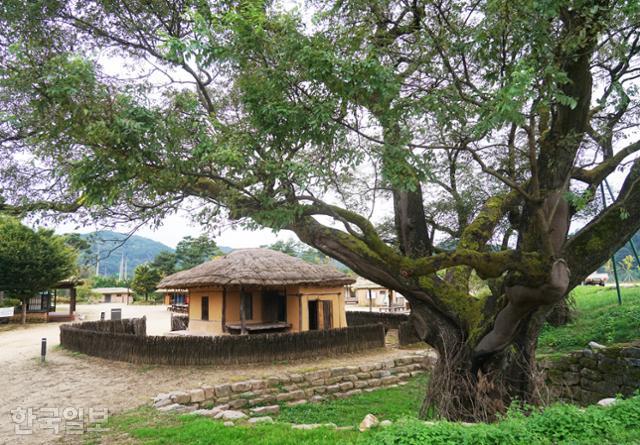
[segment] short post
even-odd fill
[[[47,346],[47,340],[46,338],[42,338],[41,341],[41,363],[43,363],[45,362]]]
[[[104,321],[105,319],[105,312],[101,312],[100,317],[100,321]]]
[[[247,296],[242,287],[240,287],[240,307],[241,335],[245,335],[247,334],[246,325],[246,298]]]

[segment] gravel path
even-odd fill
[[[405,355],[406,351],[391,347],[371,352],[313,360],[307,360],[284,365],[261,365],[236,367],[224,366],[180,367],[139,365],[117,362],[75,354],[57,348],[59,324],[46,324],[8,329],[0,327],[0,362],[5,378],[0,400],[0,444],[32,444],[51,443],[60,438],[48,430],[40,430],[41,421],[35,420],[33,434],[16,437],[10,411],[19,408],[33,408],[36,415],[41,408],[84,408],[85,412],[90,408],[107,408],[111,414],[134,408],[148,402],[155,394],[180,389],[189,389],[204,384],[211,385],[260,377],[285,372],[303,372],[319,368],[370,363]],[[135,306],[124,306],[123,316],[128,317],[147,315],[148,334],[163,334],[169,327],[169,314],[163,307]],[[86,315],[86,319],[98,319],[100,311],[115,305],[79,306],[78,312]],[[51,346],[45,365],[39,362],[39,339],[44,336],[48,337]],[[77,442],[82,442],[79,435]]]

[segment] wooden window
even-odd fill
[[[201,316],[201,320],[206,321],[210,320],[209,319],[209,298],[208,296],[204,296],[203,298],[202,296]]]
[[[245,321],[246,320],[253,320],[253,297],[252,293],[243,291],[242,293],[241,304],[243,304],[244,308]]]

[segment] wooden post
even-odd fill
[[[74,315],[73,314],[76,310],[77,291],[75,286],[72,286],[70,290],[70,315]]]
[[[372,293],[371,288],[368,289],[369,305],[369,312],[372,312]]]
[[[222,333],[226,332],[226,318],[227,290],[226,286],[223,286],[222,295],[222,310],[221,321]]]
[[[247,334],[246,325],[245,303],[245,299],[246,297],[242,287],[241,285],[240,290],[240,307],[241,329],[241,335],[243,335]]]
[[[298,320],[299,318],[299,332],[302,332],[303,328],[302,309],[302,294],[300,294],[298,295],[299,299],[298,310],[299,314],[297,315],[299,315]]]

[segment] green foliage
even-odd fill
[[[277,241],[271,245],[263,246],[267,248],[285,253],[291,256],[297,257],[314,264],[326,264],[330,262],[330,258],[317,250],[291,238],[285,241]]]
[[[569,405],[555,405],[542,411],[536,411],[527,417],[514,410],[504,419],[495,424],[481,424],[470,426],[465,426],[458,423],[442,422],[430,425],[414,420],[408,420],[364,437],[365,439],[357,443],[382,445],[455,444],[491,445],[522,444],[608,444],[635,443],[640,440],[640,431],[637,427],[637,423],[640,418],[640,396],[621,402],[610,408],[591,406],[585,410]]]
[[[206,235],[201,235],[195,239],[189,236],[184,238],[177,244],[175,253],[178,269],[182,270],[191,268],[211,259],[216,256],[222,255],[222,251],[218,247],[213,239]]]
[[[139,295],[143,295],[146,302],[148,299],[148,295],[156,289],[157,285],[161,278],[160,272],[148,264],[142,264],[137,266],[134,272],[134,276],[131,285],[132,290]]]
[[[162,251],[155,257],[151,263],[151,267],[152,267],[158,271],[162,277],[169,275],[175,272],[176,269],[177,257],[175,253],[167,251]]]
[[[94,276],[91,280],[93,284],[93,287],[97,288],[106,287],[127,287],[127,283],[125,280],[121,280],[117,277],[112,275],[110,276],[98,275],[100,276]]]
[[[6,298],[0,299],[0,307],[15,307],[21,304],[21,300],[13,298],[8,298],[4,297]]]
[[[52,231],[40,229],[35,231],[25,226],[15,219],[0,216],[0,290],[4,291],[8,297],[17,297],[24,300],[40,291],[47,290],[58,282],[71,276],[75,271],[76,251],[66,244],[64,238],[54,235]]]
[[[623,305],[618,305],[615,287],[602,288],[597,286],[582,286],[575,289],[574,294],[577,312],[571,323],[559,327],[545,326],[539,338],[538,351],[544,354],[565,352],[582,349],[591,341],[607,345],[635,341],[638,337],[640,322],[640,287],[622,287],[622,294]]]

